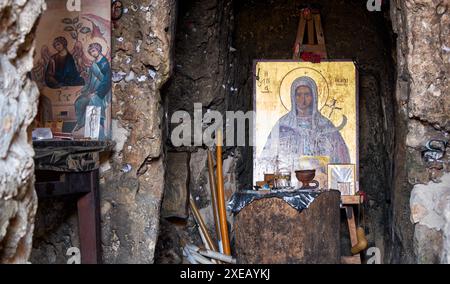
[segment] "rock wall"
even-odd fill
[[[113,50],[112,55],[113,87],[112,110],[112,137],[116,145],[111,156],[102,157],[100,174],[101,216],[103,258],[104,263],[153,263],[156,240],[159,232],[159,219],[165,172],[164,135],[164,108],[159,90],[168,79],[172,69],[171,53],[175,19],[175,0],[142,1],[123,0],[124,14],[114,25],[112,39]],[[72,205],[74,200],[50,200],[39,209],[38,227],[31,261],[37,263],[67,263],[66,250],[71,247],[79,247],[76,210]]]
[[[448,189],[450,185],[448,174],[450,170],[448,154],[438,160],[425,158],[433,153],[425,147],[430,140],[436,139],[448,144],[450,128],[450,85],[448,80],[450,73],[450,0],[411,0],[401,1],[393,0],[391,4],[391,15],[397,37],[397,82],[396,99],[397,105],[396,126],[395,178],[392,196],[393,203],[390,221],[391,225],[392,243],[390,260],[395,263],[430,263],[449,262],[448,256],[450,235],[448,229],[449,204]],[[432,144],[433,149],[438,146]]]
[[[32,68],[33,45],[34,41],[33,32],[37,19],[45,7],[43,0],[26,1],[22,0],[1,0],[0,5],[0,157],[0,263],[26,263],[30,254],[34,224],[34,219],[37,206],[37,198],[33,187],[34,179],[33,175],[34,167],[33,157],[34,153],[29,141],[27,128],[33,120],[37,112],[38,92],[37,87],[27,78],[27,74]]]
[[[155,1],[147,0],[139,1],[123,0],[126,11],[113,32],[113,44],[114,50],[112,64],[114,81],[113,90],[113,120],[115,127],[113,136],[117,144],[113,158],[110,162],[111,169],[105,172],[101,184],[102,238],[105,263],[153,263],[154,251],[159,230],[159,215],[164,183],[164,162],[163,131],[164,111],[159,90],[169,77],[172,65],[171,55],[176,11],[174,0],[165,0]]]
[[[194,103],[202,103],[202,112],[212,111],[218,111],[224,114],[229,108],[229,97],[236,94],[231,80],[232,66],[231,38],[233,25],[232,6],[232,0],[193,0],[191,1],[178,1],[178,15],[174,59],[174,74],[164,90],[164,96],[167,106],[169,119],[175,111],[183,110],[188,112],[193,118],[194,108]],[[189,153],[182,156],[189,162],[188,192],[193,196],[210,232],[211,236],[215,237],[214,221],[211,207],[210,186],[208,177],[207,158],[207,151],[205,145],[186,147],[174,147],[168,139],[166,144],[171,151],[167,155],[181,156],[175,152]],[[199,233],[191,214],[182,224],[160,220],[164,230],[158,243],[158,263],[172,263],[181,262],[180,239],[201,244]],[[224,178],[227,197],[231,196],[236,187],[233,165],[235,149],[227,148],[224,154]],[[174,183],[185,183],[185,175],[179,175],[180,182],[167,180],[166,190],[170,191]],[[177,168],[169,158],[167,168]],[[169,124],[168,128],[170,133],[176,125]],[[177,218],[183,218],[182,214],[178,214]],[[181,191],[178,195],[185,195]]]

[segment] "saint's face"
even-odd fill
[[[64,50],[64,46],[59,42],[55,42],[54,44],[54,48],[59,52],[63,51]]]
[[[97,58],[99,57],[99,51],[97,49],[93,48],[89,50],[89,53],[92,57]]]
[[[303,86],[301,86],[296,89],[296,102],[297,110],[302,114],[310,114],[312,113],[313,95],[309,87]]]

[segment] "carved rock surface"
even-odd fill
[[[176,152],[168,152],[167,155],[166,181],[164,192],[164,198],[162,203],[161,216],[163,218],[169,218],[173,217],[186,219],[189,215],[188,211],[189,197],[189,153],[183,152],[178,153]]]
[[[416,185],[413,190],[411,196],[411,220],[415,225],[415,248],[417,256],[417,262],[422,263],[438,263],[443,262],[448,264],[450,247],[447,240],[450,239],[448,225],[450,222],[450,174],[448,173],[442,178],[441,183],[435,183],[431,182],[426,185]]]
[[[26,263],[30,254],[37,200],[33,183],[33,174],[34,168],[33,157],[34,153],[28,139],[27,128],[35,117],[37,109],[38,95],[37,87],[25,76],[32,67],[33,43],[32,30],[38,17],[44,8],[44,0],[27,1],[23,0],[1,0],[0,5],[0,13],[1,17],[0,28],[0,263]]]
[[[391,0],[391,16],[397,37],[397,68],[398,72],[396,98],[397,102],[395,171],[391,226],[393,234],[392,253],[391,262],[430,263],[448,262],[448,243],[442,242],[450,237],[444,228],[450,214],[444,208],[448,203],[447,190],[449,186],[449,155],[434,163],[428,163],[422,157],[422,152],[430,138],[449,142],[450,126],[450,86],[449,82],[450,70],[450,1],[426,0]]]
[[[171,56],[175,17],[175,0],[145,0],[139,1],[123,0],[122,2],[127,11],[115,25],[112,42],[113,46],[112,71],[116,73],[126,73],[125,79],[113,83],[113,119],[120,130],[114,140],[120,142],[110,162],[111,169],[103,173],[101,184],[102,228],[103,257],[105,263],[153,263],[155,246],[159,231],[159,218],[165,178],[163,142],[163,122],[164,112],[159,90],[169,78],[172,63]],[[125,165],[131,166],[131,171],[123,171]]]

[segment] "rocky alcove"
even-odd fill
[[[116,146],[111,156],[103,157],[100,182],[103,262],[108,263],[181,263],[181,239],[200,243],[197,229],[185,206],[172,213],[164,203],[170,199],[170,189],[188,188],[213,233],[205,146],[176,148],[170,143],[171,115],[177,110],[193,111],[193,103],[201,103],[204,111],[252,110],[252,63],[254,59],[272,59],[291,58],[301,7],[306,4],[320,4],[329,59],[353,59],[359,67],[360,156],[361,187],[367,194],[366,223],[369,245],[380,249],[383,263],[450,263],[450,158],[448,152],[450,125],[450,93],[448,79],[450,71],[450,3],[446,0],[385,0],[381,12],[368,10],[365,0],[304,1],[286,0],[276,1],[188,0],[141,0],[138,5],[132,0],[122,0],[127,11],[113,26],[112,72],[127,75],[113,83],[112,133]],[[37,200],[34,190],[33,151],[27,136],[27,129],[36,114],[38,90],[26,75],[32,69],[33,41],[39,16],[45,7],[45,1],[5,0],[0,7],[0,101],[0,123],[2,130],[0,149],[0,263],[67,263],[67,249],[79,246],[76,216],[73,208],[60,203]],[[224,168],[226,197],[251,182],[251,149],[244,147],[226,147]],[[443,141],[444,146],[437,150],[431,140]],[[342,247],[349,248],[344,236]],[[150,74],[146,81],[136,79]]]
[[[364,1],[183,1],[179,5],[174,51],[174,73],[162,92],[167,101],[169,118],[176,110],[185,110],[193,114],[193,103],[201,103],[204,111],[213,110],[224,111],[251,111],[253,104],[253,59],[291,59],[299,21],[301,8],[308,4],[320,7],[329,60],[351,59],[356,62],[359,72],[360,154],[361,188],[367,193],[369,201],[365,211],[367,232],[370,244],[381,249],[383,256],[387,245],[393,174],[395,90],[396,60],[395,37],[389,15],[389,7],[384,7],[384,12],[369,12]],[[189,184],[189,189],[200,205],[214,236],[214,226],[210,207],[209,188],[205,147],[175,148],[168,142],[169,156],[179,157],[168,162],[169,173],[172,161],[179,164],[181,158],[191,160],[184,162],[190,175],[182,175],[178,178],[189,180],[175,183]],[[227,147],[225,194],[229,197],[234,191],[252,183],[252,147]],[[163,230],[159,238],[173,244],[173,235],[182,227],[176,226],[176,230]],[[348,236],[344,239],[343,250],[349,254]],[[163,250],[169,246],[161,241],[161,255],[167,255]],[[172,226],[167,221],[162,220],[163,228]],[[342,235],[347,234],[344,222]],[[198,234],[192,227],[189,234]],[[173,179],[168,180],[170,189]]]

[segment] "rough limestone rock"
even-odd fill
[[[187,218],[189,215],[188,211],[189,197],[189,153],[183,152],[168,152],[166,161],[167,165],[166,172],[166,176],[163,203],[162,201],[161,216],[163,218]]]
[[[1,0],[0,5],[0,13],[1,17],[0,26],[0,263],[26,263],[30,254],[35,214],[37,206],[37,198],[34,190],[33,181],[34,164],[33,159],[34,152],[29,142],[27,128],[33,120],[37,110],[38,92],[37,88],[25,75],[32,69],[33,42],[32,31],[38,16],[42,13],[44,6],[44,0]]]
[[[101,183],[102,231],[103,255],[104,263],[153,263],[154,252],[159,230],[159,219],[165,172],[164,166],[163,135],[163,121],[164,113],[159,90],[169,77],[172,66],[171,55],[175,17],[175,0],[152,1],[148,0],[139,1],[123,0],[122,2],[127,11],[115,25],[113,32],[113,52],[112,65],[114,81],[113,88],[113,120],[118,136],[114,134],[114,140],[118,141],[113,158],[109,161],[111,169],[104,172]]]
[[[229,39],[231,1],[227,0],[198,0],[194,1],[179,1],[178,20],[175,45],[177,50],[174,55],[175,64],[174,69],[174,75],[167,87],[169,115],[178,110],[186,110],[192,114],[194,103],[201,103],[204,109],[212,109],[224,111],[224,101],[227,95],[234,93],[229,90],[232,86],[229,78],[229,61],[227,57],[229,53]]]
[[[448,233],[444,220],[448,223],[445,199],[448,193],[445,187],[449,188],[449,180],[446,173],[450,172],[448,154],[438,163],[426,163],[422,157],[423,148],[430,139],[439,139],[449,142],[450,120],[450,96],[448,79],[450,75],[450,0],[393,0],[391,4],[391,15],[395,31],[398,36],[397,47],[397,66],[398,72],[396,96],[398,111],[396,118],[396,134],[395,173],[392,215],[392,227],[393,237],[391,262],[411,263],[448,262],[448,256],[439,255],[442,248],[448,254],[448,243],[442,242],[442,238],[447,241]]]
[[[419,1],[406,1],[405,5],[409,10],[407,14],[406,22],[408,26],[408,44],[410,48],[406,58],[408,62],[408,70],[414,80],[411,86],[411,94],[408,106],[410,118],[415,118],[432,126],[438,130],[450,131],[450,85],[448,79],[450,64],[450,16],[449,9],[450,1],[425,0]],[[418,37],[412,36],[418,33]]]
[[[232,39],[232,0],[195,0],[193,1],[178,1],[175,47],[173,51],[174,61],[174,73],[164,89],[164,95],[167,104],[169,135],[175,126],[170,124],[170,118],[175,111],[183,110],[189,112],[192,116],[194,103],[202,103],[203,113],[214,109],[223,113],[228,109],[228,98],[236,94],[235,86],[231,79],[232,59],[233,55],[230,51]],[[190,168],[189,189],[204,219],[211,236],[215,239],[216,235],[211,201],[207,162],[207,152],[202,145],[196,145],[192,147],[181,147],[175,148],[168,139],[167,146],[172,151],[187,151],[191,152],[189,164]],[[188,233],[183,238],[199,245],[202,244],[196,224],[191,213],[183,230]],[[163,231],[157,249],[163,254],[162,250],[168,251],[174,242],[167,242],[166,239],[177,239],[177,235],[169,236],[164,234],[181,231],[174,227]],[[228,196],[232,196],[231,190],[235,188],[234,169],[227,168],[227,162],[224,162],[224,178]],[[175,259],[168,261],[167,256],[159,260],[160,263],[173,263]],[[174,224],[161,221],[162,226],[177,226]],[[224,157],[227,157],[230,149],[225,149]],[[229,178],[228,169],[232,172]],[[182,257],[181,253],[178,257]]]
[[[445,236],[443,240],[443,251],[441,257],[441,262],[444,263],[450,263],[450,202],[446,202],[448,203],[445,206],[444,213],[444,217],[446,221],[446,224],[444,225],[443,232],[444,236]]]
[[[448,253],[450,250],[448,239],[450,239],[448,228],[450,213],[449,209],[450,199],[450,174],[448,173],[443,176],[441,183],[430,183],[426,185],[416,185],[411,194],[411,221],[416,224],[414,238],[415,236],[417,260],[420,263],[440,263],[441,261],[448,264]]]

